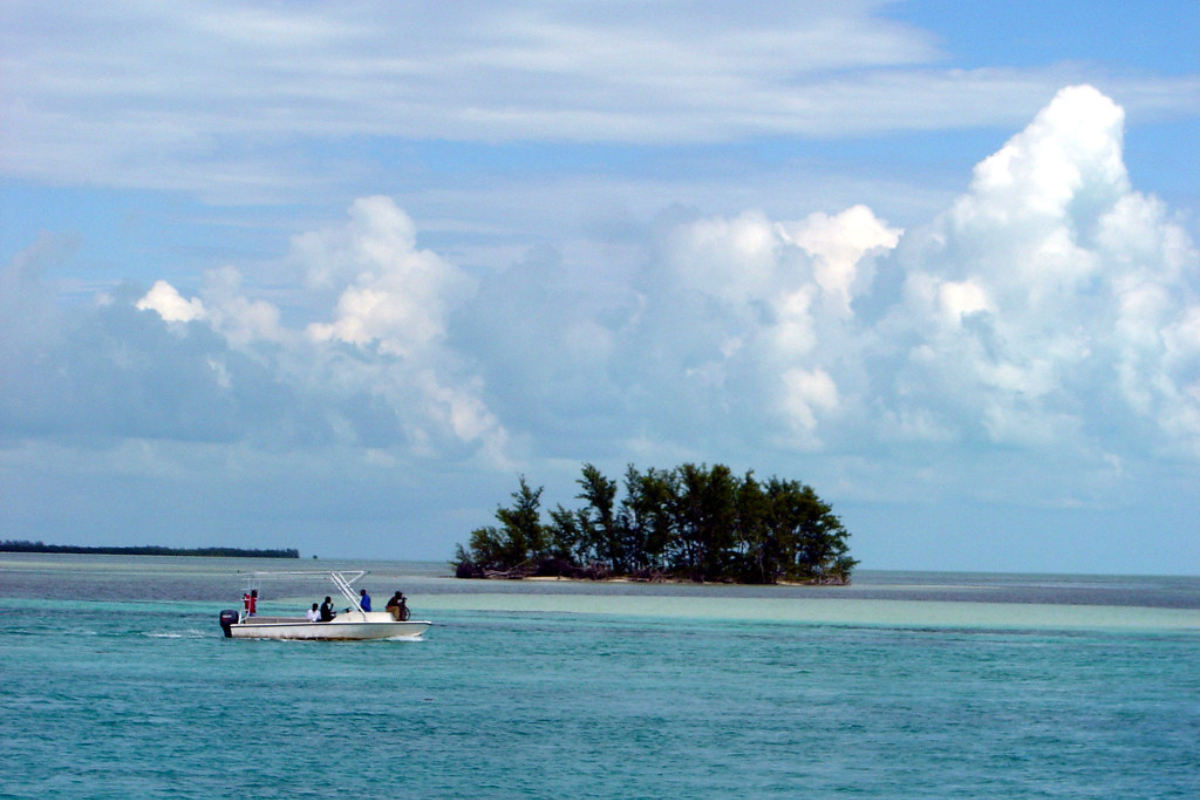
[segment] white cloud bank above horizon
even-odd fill
[[[863,205],[788,222],[751,210],[730,218],[664,213],[638,272],[615,290],[594,291],[592,276],[552,251],[537,251],[502,273],[475,277],[418,244],[414,222],[386,196],[357,199],[345,224],[294,237],[288,259],[311,318],[288,326],[282,308],[245,294],[235,267],[213,270],[195,298],[160,280],[149,290],[102,297],[92,309],[55,309],[40,272],[55,259],[47,240],[18,257],[0,276],[1,447],[85,439],[90,447],[130,440],[212,443],[268,453],[335,451],[350,463],[399,472],[423,462],[469,463],[482,472],[542,471],[586,461],[666,467],[685,458],[801,476],[824,494],[863,501],[963,496],[1053,508],[1126,502],[1151,471],[1138,466],[1164,460],[1194,476],[1200,465],[1200,254],[1162,202],[1133,190],[1122,160],[1124,111],[1089,85],[1065,88],[1029,125],[976,167],[970,186],[951,207],[926,224],[898,231]]]

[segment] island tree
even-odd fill
[[[847,583],[856,561],[849,556],[848,533],[828,503],[820,499],[812,488],[795,480],[773,478],[761,483],[751,471],[740,478],[724,465],[707,466],[688,463],[669,470],[627,468],[623,483],[623,495],[618,502],[618,482],[605,477],[594,465],[584,463],[576,499],[582,504],[572,509],[558,505],[544,516],[541,509],[542,486],[533,490],[522,475],[511,506],[496,509],[496,524],[472,531],[468,547],[458,546],[453,566],[460,577],[524,577],[540,575],[599,578],[622,575],[645,580],[674,579],[772,584],[782,582]]]

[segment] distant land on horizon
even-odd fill
[[[299,551],[293,548],[283,549],[254,549],[225,547],[179,548],[149,545],[139,546],[86,546],[45,544],[41,542],[19,541],[2,541],[0,545],[0,552],[56,553],[63,554],[142,555],[165,556],[232,557],[299,559]]]

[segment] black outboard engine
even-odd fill
[[[224,632],[226,638],[232,638],[230,626],[239,622],[239,613],[235,610],[222,610],[220,613],[220,625]]]

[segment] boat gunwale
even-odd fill
[[[230,637],[237,639],[325,641],[405,640],[419,641],[426,631],[433,626],[432,622],[421,620],[334,623],[311,622],[305,620],[296,622],[237,623],[230,626]]]
[[[340,623],[335,620],[323,622],[319,621],[310,621],[305,619],[281,620],[277,619],[273,621],[260,621],[249,619],[230,624],[232,628],[265,627],[306,626],[311,625],[325,627],[354,626],[412,626],[423,625],[427,627],[433,626],[433,622],[424,620],[360,621],[348,621]]]

